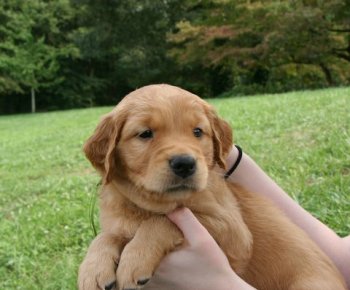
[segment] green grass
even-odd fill
[[[38,114],[34,115],[0,116],[0,289],[75,289],[77,268],[93,235],[89,219],[89,209],[92,197],[96,194],[96,185],[99,179],[85,159],[81,149],[84,142],[93,130],[101,115],[112,109],[102,108]],[[341,236],[350,233],[350,88],[342,88],[316,91],[230,99],[212,100],[222,117],[229,121],[234,128],[235,139],[290,195],[321,220],[337,231]]]

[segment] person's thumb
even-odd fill
[[[203,240],[203,238],[208,236],[209,234],[207,230],[204,227],[197,219],[191,211],[187,208],[179,208],[172,212],[167,215],[170,220],[175,223],[182,232],[185,238],[190,245],[194,245]]]

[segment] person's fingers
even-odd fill
[[[191,211],[187,208],[179,208],[172,212],[167,215],[169,219],[177,225],[184,235],[185,238],[190,245],[194,245],[199,242],[203,241],[203,237],[209,236],[208,231],[204,227],[197,219]]]

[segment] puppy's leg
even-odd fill
[[[115,272],[119,260],[120,254],[126,242],[124,239],[108,233],[101,233],[93,240],[84,259],[79,269],[78,282],[78,286],[80,290],[114,289],[117,288],[116,283],[116,276]]]
[[[119,285],[119,289],[139,289],[150,279],[161,260],[167,253],[183,242],[183,235],[173,223],[164,216],[155,216],[141,223],[141,224],[134,237],[125,247],[122,253],[117,271],[117,280]]]

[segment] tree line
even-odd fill
[[[30,112],[33,100],[37,110],[41,111],[116,104],[127,92],[150,83],[169,83],[181,86],[205,97],[268,93],[346,85],[350,85],[350,0],[265,1],[243,0],[35,0],[28,1],[13,0],[1,0],[0,5],[0,113]]]

